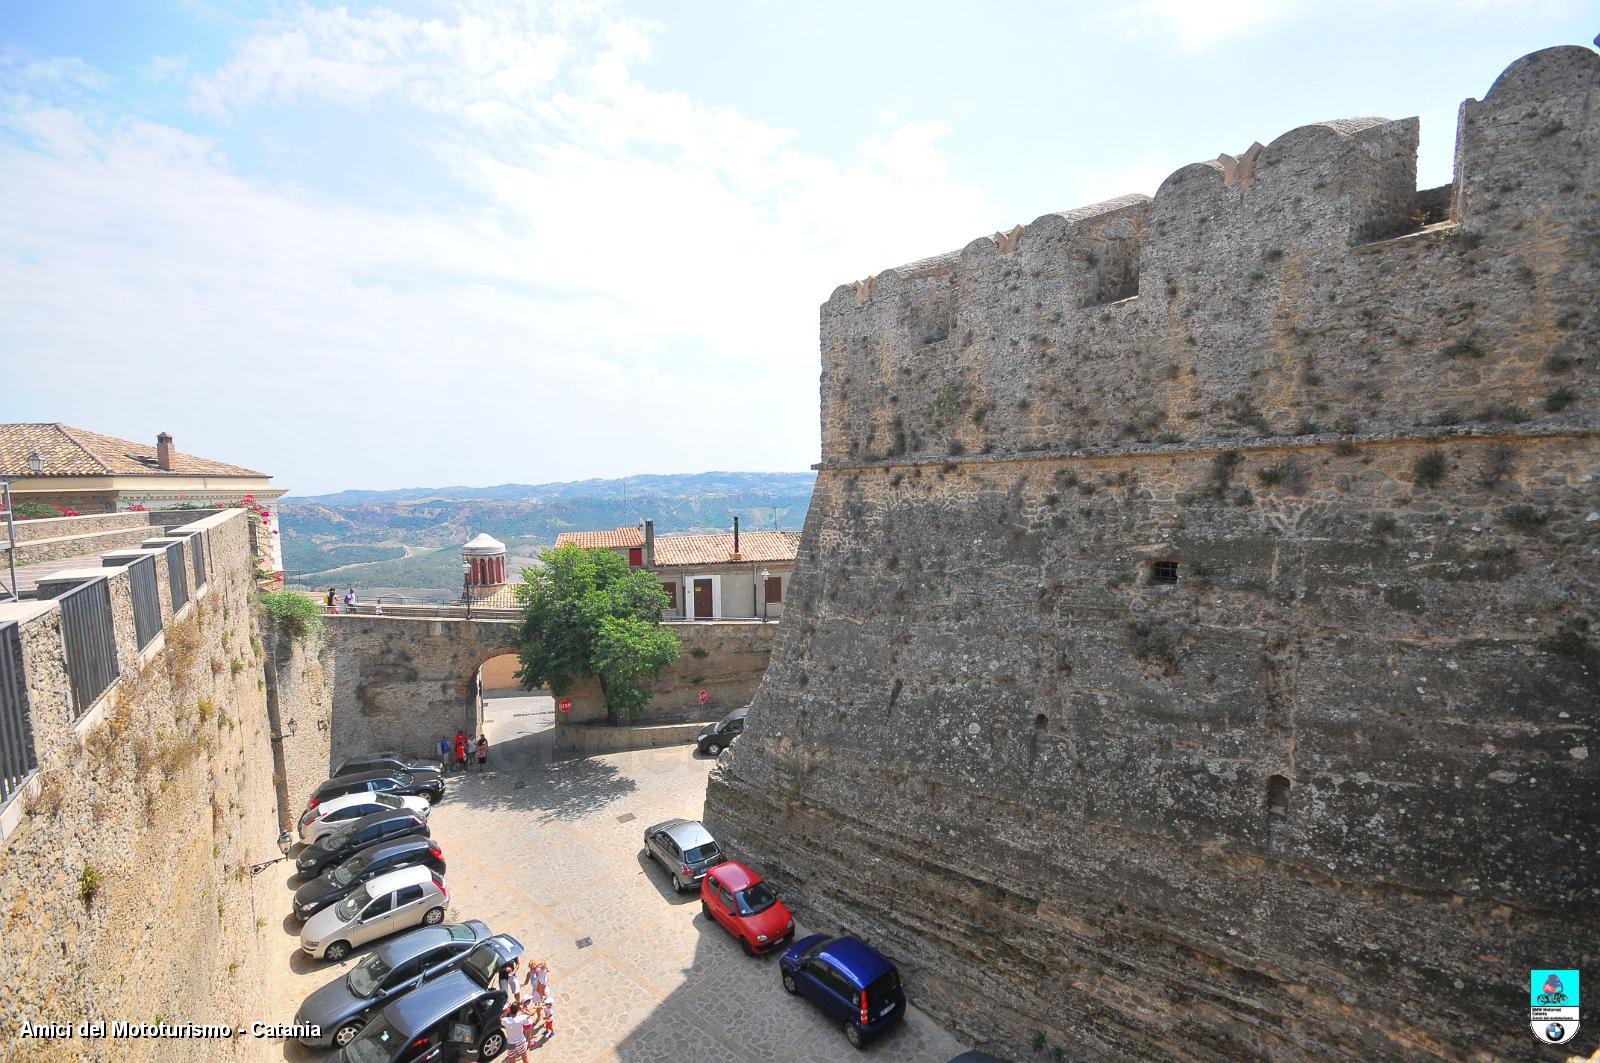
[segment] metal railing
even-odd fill
[[[174,615],[189,601],[189,592],[184,545],[181,541],[166,545],[166,558],[171,599],[171,610]]]
[[[118,676],[118,668],[108,580],[102,576],[73,589],[58,599],[62,616],[62,628],[66,651],[65,660],[73,701],[73,714],[75,718],[83,715]]]
[[[15,623],[0,625],[0,807],[4,806],[26,783],[37,768],[37,764],[23,681],[20,635],[20,627]]]
[[[156,567],[153,557],[146,556],[137,560],[130,568],[130,586],[135,624],[136,639],[139,649],[143,650],[161,630],[161,613],[157,583]]]
[[[206,584],[206,557],[204,532],[196,532],[189,537],[194,577],[193,586],[197,591]]]

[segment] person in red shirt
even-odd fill
[[[467,740],[464,731],[458,731],[453,743],[458,770],[465,771],[467,767]]]

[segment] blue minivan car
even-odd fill
[[[797,941],[780,957],[779,966],[785,991],[803,995],[834,1021],[843,1024],[845,1036],[852,1046],[860,1048],[903,1018],[906,1005],[898,973],[893,963],[856,937],[814,934]]]

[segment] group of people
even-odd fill
[[[459,770],[466,771],[471,759],[475,759],[479,771],[485,768],[488,758],[489,742],[485,735],[481,734],[476,738],[469,737],[464,731],[458,731],[453,740],[441,736],[438,746],[441,760],[447,767],[453,762]],[[452,750],[454,755],[452,762]]]
[[[506,1063],[526,1062],[528,1051],[539,1047],[554,1037],[553,1014],[553,998],[549,989],[547,964],[542,961],[530,964],[525,977],[519,971],[520,957],[502,967],[500,971],[500,986],[506,991],[508,1003],[501,1019],[506,1041]],[[535,1041],[536,1030],[542,1022],[543,1037]]]
[[[335,587],[329,587],[325,597],[325,611],[330,614],[337,614],[338,610],[336,602],[337,591]],[[356,593],[353,586],[348,589],[343,598],[346,613],[352,613],[357,600]]]

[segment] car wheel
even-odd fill
[[[852,1023],[845,1023],[844,1030],[846,1038],[852,1046],[858,1049],[864,1048],[865,1040],[858,1026]]]
[[[351,948],[349,944],[343,941],[336,941],[327,946],[324,952],[324,960],[336,963],[342,961],[349,955]]]
[[[719,755],[723,747],[720,743],[716,742],[707,743],[706,752],[709,756],[715,757]]]
[[[674,872],[671,876],[671,879],[674,890],[679,893],[683,892],[684,886],[677,873]]]
[[[486,1060],[497,1057],[502,1051],[505,1043],[503,1033],[496,1031],[489,1034],[481,1043],[479,1047],[479,1059]]]
[[[436,925],[442,922],[446,911],[440,907],[436,907],[429,910],[424,917],[423,922],[427,925]]]
[[[785,972],[782,977],[782,983],[785,990],[792,995],[798,993],[798,987],[791,973]]]
[[[757,953],[747,938],[740,936],[739,941],[746,955],[753,956]]]
[[[703,915],[707,921],[714,921],[714,918],[708,904],[702,899],[701,907]]]
[[[338,1028],[333,1037],[333,1045],[340,1047],[347,1045],[361,1030],[363,1023],[359,1022],[350,1022]]]

